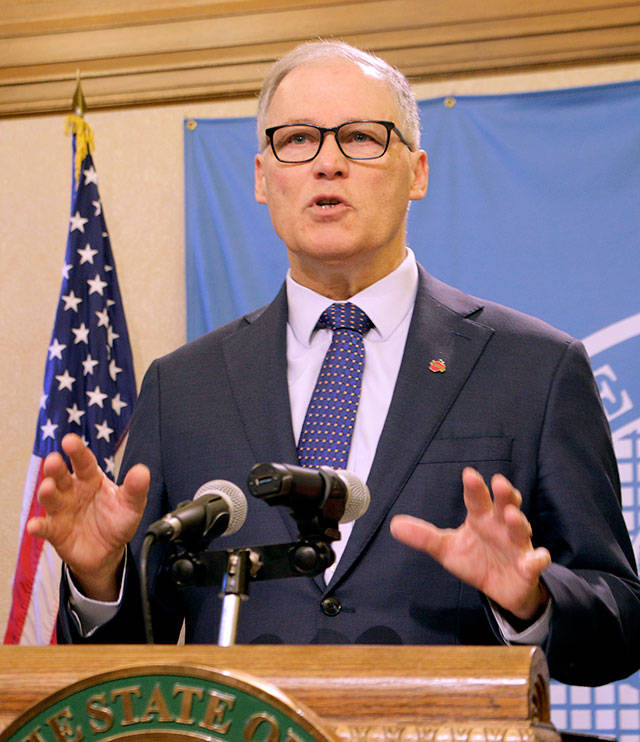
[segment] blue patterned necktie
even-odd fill
[[[348,302],[332,304],[322,313],[316,327],[332,329],[334,335],[324,360],[306,414],[298,444],[298,461],[301,466],[315,468],[325,465],[338,470],[346,468],[352,434],[360,396],[365,353],[363,336],[372,326],[371,319],[358,307]]]

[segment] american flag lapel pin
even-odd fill
[[[432,359],[429,365],[429,371],[436,373],[444,373],[446,370],[446,362],[442,359]]]

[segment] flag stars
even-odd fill
[[[115,383],[117,374],[122,372],[122,369],[117,366],[115,361],[116,360],[112,359],[109,364],[109,374],[111,378]]]
[[[88,185],[89,183],[93,183],[97,185],[97,173],[93,165],[90,167],[82,171],[85,178],[84,186]]]
[[[62,360],[62,351],[68,347],[64,344],[61,344],[55,337],[53,341],[49,348],[49,360],[53,360],[53,358],[57,358]]]
[[[101,392],[100,387],[96,386],[94,390],[85,392],[89,398],[89,406],[98,405],[102,409],[104,400],[108,395]]]
[[[81,258],[80,265],[87,263],[93,264],[93,257],[99,252],[95,249],[92,249],[90,243],[87,243],[84,249],[78,249],[77,252]]]
[[[94,424],[97,432],[97,440],[102,439],[110,443],[110,437],[114,430],[109,427],[107,422],[105,419],[102,424]]]
[[[100,311],[96,311],[95,313],[98,318],[98,322],[97,327],[101,327],[102,326],[106,328],[109,326],[109,322],[108,309],[106,308]]]
[[[112,457],[106,457],[103,459],[104,463],[104,469],[105,473],[113,478],[115,477],[115,457],[111,456]]]
[[[41,426],[42,436],[43,440],[50,438],[55,440],[55,431],[59,425],[53,423],[48,417],[45,425]]]
[[[85,218],[81,217],[79,211],[76,211],[75,215],[70,218],[70,232],[78,230],[84,234],[84,226],[89,220]]]
[[[64,311],[72,310],[77,313],[79,304],[82,303],[82,299],[80,297],[76,297],[74,292],[72,289],[67,295],[63,295],[61,298],[65,305],[64,307]]]
[[[99,364],[99,361],[92,359],[91,354],[88,354],[86,359],[82,362],[83,370],[83,375],[85,376],[93,374],[95,366]]]
[[[115,333],[112,328],[110,324],[107,328],[107,342],[110,347],[114,346],[113,345],[114,340],[120,338],[119,334]]]
[[[75,336],[74,344],[77,344],[83,342],[86,344],[88,344],[89,327],[88,329],[83,322],[79,328],[72,328],[72,332]]]
[[[86,283],[90,286],[89,294],[98,293],[102,296],[103,294],[103,289],[109,284],[102,280],[99,274],[96,274],[95,279],[88,279]]]
[[[123,407],[127,407],[128,405],[127,403],[121,400],[119,392],[111,399],[111,405],[115,413],[119,416]]]
[[[67,251],[62,272],[62,286],[57,303],[54,329],[50,336],[44,382],[37,400],[39,405],[34,452],[43,457],[56,447],[67,432],[74,431],[92,451],[109,477],[114,478],[118,470],[116,450],[126,428],[136,398],[135,383],[132,373],[126,326],[119,299],[115,265],[110,255],[109,239],[103,219],[103,205],[98,192],[96,170],[88,157],[83,165],[72,208],[67,214],[68,222]]]
[[[85,415],[85,411],[79,409],[75,402],[72,407],[65,409],[68,414],[68,423],[75,423],[81,426],[82,422],[81,418]]]
[[[72,392],[73,383],[77,380],[69,374],[68,370],[65,370],[63,374],[54,376],[59,382],[58,391],[62,391],[63,389],[67,389]]]

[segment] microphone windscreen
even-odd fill
[[[356,520],[364,514],[368,508],[370,503],[370,493],[368,487],[361,479],[351,472],[344,470],[336,470],[336,473],[340,476],[347,486],[348,496],[345,503],[345,511],[339,522],[344,523],[350,522]]]
[[[216,496],[222,498],[227,503],[229,516],[229,523],[226,529],[220,536],[231,535],[239,530],[245,522],[248,508],[246,497],[240,488],[232,482],[225,480],[212,480],[203,484],[196,492],[193,499],[195,500],[201,497],[211,497]]]

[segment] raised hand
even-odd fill
[[[94,456],[77,435],[69,434],[62,439],[62,448],[69,458],[73,469],[72,474],[59,453],[51,453],[44,462],[44,477],[37,496],[46,513],[45,517],[31,518],[26,527],[29,534],[48,540],[73,573],[79,588],[90,598],[98,600],[115,600],[118,592],[117,581],[125,546],[133,537],[144,510],[150,477],[148,469],[139,463],[129,471],[120,487],[110,480],[99,467]]]
[[[532,620],[548,600],[547,592],[540,580],[541,573],[552,561],[546,548],[533,548],[531,527],[521,508],[522,496],[504,476],[497,474],[491,480],[492,495],[480,474],[472,468],[465,468],[462,477],[467,515],[463,524],[456,529],[440,529],[426,521],[406,515],[395,516],[391,523],[391,533],[395,538],[412,547],[427,552],[446,569],[464,582],[480,590],[497,604],[522,620]]]

